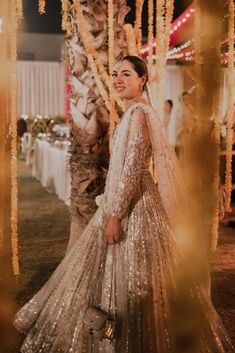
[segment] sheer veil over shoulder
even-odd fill
[[[174,328],[178,321],[172,305],[177,299],[177,285],[175,279],[180,270],[180,257],[170,221],[175,219],[180,211],[180,195],[182,191],[182,180],[174,153],[169,145],[163,128],[151,106],[138,102],[131,105],[124,114],[115,132],[112,143],[112,153],[105,191],[95,214],[75,244],[39,292],[18,311],[14,324],[26,336],[20,352],[28,353],[182,353]],[[233,346],[211,302],[204,297],[197,285],[191,287],[188,295],[198,299],[202,322],[197,332],[192,333],[192,341],[187,353],[233,353]],[[84,326],[84,316],[90,306],[104,310],[116,323],[116,331],[114,340],[99,340],[88,333]],[[112,245],[104,244],[103,237],[107,217],[111,214],[121,219],[122,228],[120,241]],[[153,155],[156,180],[156,185],[149,170],[150,161]]]

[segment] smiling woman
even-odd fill
[[[26,270],[30,275],[23,278],[28,287],[21,304],[27,302],[16,315],[15,325],[25,336],[20,352],[25,353],[68,353],[180,353],[185,352],[232,353],[233,347],[225,329],[201,283],[192,262],[192,257],[185,255],[182,240],[198,247],[198,236],[195,244],[183,227],[175,231],[182,214],[182,189],[185,190],[174,150],[169,146],[161,121],[151,105],[146,90],[148,75],[146,63],[137,56],[125,56],[116,63],[112,72],[112,86],[110,78],[106,79],[107,51],[106,0],[75,1],[87,26],[81,26],[81,22],[75,11],[72,18],[74,31],[69,44],[73,91],[71,101],[77,119],[73,121],[73,138],[74,148],[71,163],[74,179],[72,216],[84,212],[89,223],[82,230],[74,227],[74,238],[64,258],[47,282],[45,274],[58,264],[54,262],[56,251],[64,246],[67,240],[61,223],[65,224],[66,213],[56,206],[51,218],[51,205],[44,196],[49,196],[45,190],[37,189],[37,202],[29,204],[35,212],[34,216],[27,214],[28,219],[23,225],[21,254],[22,272]],[[119,98],[125,108],[110,143],[111,156],[104,194],[99,195],[95,215],[91,216],[95,208],[95,192],[103,185],[107,169],[98,165],[98,178],[93,157],[103,158],[104,151],[99,144],[108,140],[102,136],[101,116],[105,115],[106,129],[110,121],[109,115],[99,109],[105,106],[97,87],[99,79],[114,97]],[[9,177],[9,158],[6,170],[0,169],[0,176],[4,175],[4,179],[0,180],[0,199],[4,217],[10,218]],[[5,105],[0,114],[8,118],[9,72],[0,66],[0,96]],[[56,17],[61,1],[48,1],[46,3],[46,14],[37,18],[47,22],[43,31],[53,31],[54,22],[52,8]],[[9,137],[12,130],[7,118],[0,133],[1,141],[6,142],[1,150],[0,161],[9,156]],[[114,21],[118,40],[115,55],[119,59],[125,45],[125,39],[120,34],[123,25]],[[2,306],[0,294],[0,325],[2,319],[1,308],[9,321],[12,311],[12,302],[4,299]],[[127,10],[124,6],[115,10],[117,22],[123,20]],[[12,279],[0,261],[0,288],[2,279]],[[84,189],[93,201],[92,207],[84,207]],[[26,204],[32,196],[29,189],[23,191]],[[9,229],[1,229],[2,221],[0,217],[0,235],[8,236]],[[91,33],[90,47],[85,45],[86,33]],[[34,284],[40,278],[42,288],[35,294],[38,289]],[[38,1],[28,0],[26,4],[34,3],[36,16]],[[157,184],[148,169],[153,166]],[[125,4],[125,0],[115,0],[114,5]],[[93,71],[88,59],[90,54],[93,58]],[[93,13],[104,20],[94,20]],[[109,329],[115,330],[113,335],[108,335]],[[92,45],[100,50],[90,50]],[[11,99],[15,99],[15,92],[12,92]],[[34,266],[25,260],[30,258]],[[48,223],[42,222],[45,215]],[[17,159],[13,156],[13,167]],[[0,40],[0,50],[4,42]],[[94,80],[94,71],[98,79]],[[8,353],[4,346],[3,352]]]
[[[148,79],[147,75],[147,71],[146,64],[136,56],[127,56],[120,59],[116,64],[112,73],[113,85],[119,96],[121,98],[127,103],[134,98],[142,94]]]
[[[67,254],[43,288],[16,314],[15,326],[27,335],[21,349],[21,353],[38,352],[49,353],[53,352],[90,353],[177,353],[182,352],[182,341],[189,352],[233,353],[233,348],[229,338],[210,300],[198,283],[198,278],[185,278],[183,263],[184,259],[183,250],[177,241],[174,227],[178,222],[182,213],[182,179],[174,152],[168,144],[164,129],[150,104],[142,95],[142,89],[147,79],[147,68],[139,57],[126,56],[115,65],[113,73],[113,84],[118,94],[128,105],[114,135],[112,143],[112,154],[104,194],[100,197],[98,209],[74,245]],[[158,184],[155,184],[149,170],[150,160],[153,155]],[[181,319],[182,331],[178,331],[178,311],[183,301],[184,315]],[[188,282],[182,288],[182,278]],[[116,332],[109,336],[110,328]]]

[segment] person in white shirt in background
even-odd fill
[[[170,136],[171,134],[171,122],[173,105],[173,101],[169,99],[164,101],[164,117],[163,124],[166,130],[166,131],[170,145],[171,143],[172,145]]]
[[[195,120],[194,115],[194,110],[192,105],[190,102],[190,96],[193,92],[197,86],[193,86],[190,90],[186,91],[183,91],[179,98],[180,104],[178,108],[176,113],[175,130],[176,139],[175,142],[175,149],[178,157],[180,156],[179,155],[183,153],[185,140],[189,134],[191,134],[194,128],[194,124]]]

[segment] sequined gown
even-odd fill
[[[115,198],[109,212],[122,220],[122,228],[121,241],[113,245],[104,245],[103,234],[107,217],[103,201],[72,249],[66,256],[43,287],[16,315],[15,326],[27,335],[20,351],[26,353],[162,353],[184,352],[176,347],[173,325],[177,321],[171,308],[176,292],[175,276],[179,270],[177,246],[157,187],[154,182],[149,171],[149,166],[151,155],[151,147],[147,134],[144,112],[133,109],[136,114],[130,114],[130,130],[124,162]],[[187,353],[196,353],[209,352],[214,353],[233,352],[228,338],[212,305],[200,296],[200,290],[192,289],[199,298],[204,317],[208,325],[198,332],[194,348],[186,350]],[[98,307],[107,312],[115,319],[117,325],[116,338],[112,342],[95,340],[84,331],[83,318],[86,311],[89,306]],[[123,127],[121,122],[114,137],[121,133]],[[114,148],[111,159],[117,151]]]

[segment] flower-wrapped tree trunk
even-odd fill
[[[67,47],[71,76],[71,85],[72,89],[70,101],[71,116],[73,125],[72,130],[73,143],[72,143],[70,164],[72,179],[71,210],[71,230],[68,248],[72,246],[75,241],[96,210],[95,197],[103,192],[104,188],[108,165],[109,157],[109,132],[110,114],[107,108],[98,88],[93,71],[89,64],[88,55],[84,46],[83,37],[80,32],[87,30],[80,25],[75,9],[73,6],[70,14],[71,18],[71,33],[67,40]],[[80,1],[84,18],[86,22],[88,31],[99,59],[105,67],[108,73],[108,1],[102,0],[97,0],[93,1]],[[113,4],[114,8],[114,60],[118,59],[123,53],[126,47],[125,40],[125,33],[123,29],[125,17],[129,10],[126,4],[126,0],[114,0]]]

